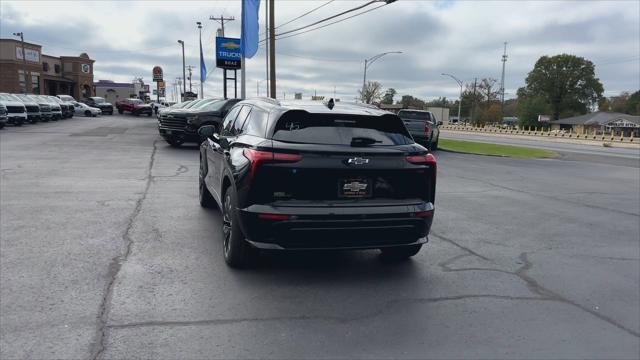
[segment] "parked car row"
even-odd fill
[[[15,126],[21,126],[26,123],[32,123],[54,121],[73,117],[75,115],[94,116],[101,115],[103,112],[100,108],[91,106],[85,103],[79,102],[69,95],[60,95],[56,96],[29,94],[18,94],[0,93],[0,128],[2,128],[7,124],[11,124]],[[88,98],[87,102],[94,101],[102,98]],[[109,103],[110,113],[113,113],[113,109]]]

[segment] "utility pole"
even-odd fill
[[[477,81],[477,77],[475,78],[474,79],[473,93],[472,106],[470,112],[470,122],[474,121],[473,120],[473,114],[475,109],[476,103],[476,91]]]
[[[270,83],[270,97],[276,99],[276,74],[275,51],[275,0],[269,0],[269,37],[268,41],[269,45],[269,49]]]
[[[221,16],[219,17],[210,16],[210,20],[216,21],[216,22],[220,23],[221,27],[218,32],[218,36],[223,37],[225,37],[225,32],[224,27],[225,21],[229,22],[230,21],[234,21],[235,19],[233,16],[225,18],[223,15],[219,15]],[[225,67],[223,70],[223,94],[224,99],[227,99],[227,70]],[[234,82],[235,82],[237,78],[235,70],[234,71]]]
[[[270,88],[269,85],[269,50],[269,40],[268,42],[269,36],[269,15],[268,6],[265,6],[265,22],[264,20],[265,26],[265,36],[267,40],[266,42],[265,40],[265,58],[266,72],[265,74],[267,94],[268,94]]]
[[[501,116],[504,117],[504,106],[505,84],[505,67],[507,59],[506,49],[507,43],[508,42],[504,42],[504,52],[502,56],[502,65],[501,86],[500,90],[501,96]]]
[[[19,36],[21,40],[22,51],[23,61],[23,75],[25,83],[25,89],[24,87],[25,94],[29,91],[28,87],[29,87],[31,80],[31,76],[27,77],[26,53],[25,49],[23,32],[19,32],[17,33],[13,33],[14,36]]]
[[[199,31],[199,36],[201,55],[202,55],[202,31],[202,26],[201,22],[197,22],[197,24]],[[200,98],[203,99],[204,99],[204,94],[203,85],[204,79],[201,78],[200,81]],[[202,68],[201,70],[201,75],[202,73]]]
[[[178,40],[178,43],[180,43],[182,47],[182,53],[183,73],[183,80],[187,79],[186,78],[185,67],[185,60],[184,45],[184,41],[180,40]],[[186,93],[186,81],[183,81],[183,94],[181,97],[182,101],[184,101],[184,96]]]
[[[216,21],[221,24],[222,36],[223,37],[225,36],[224,25],[225,21],[232,21],[236,19],[233,16],[225,18],[222,14],[219,18],[212,16],[210,16],[210,20],[212,20]]]
[[[192,71],[194,67],[190,65],[187,66],[187,67],[189,74],[188,81],[189,79],[189,87],[191,93],[192,91]]]

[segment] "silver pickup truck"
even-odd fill
[[[406,127],[416,142],[425,146],[430,150],[436,150],[438,145],[439,135],[439,127],[443,123],[437,120],[431,112],[422,110],[415,110],[403,109],[398,112],[398,116],[402,119]]]

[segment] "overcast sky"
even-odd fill
[[[408,94],[429,99],[444,96],[451,99],[458,98],[459,87],[452,79],[441,76],[442,72],[453,74],[466,82],[485,77],[500,79],[503,42],[507,40],[506,97],[513,97],[539,56],[567,53],[588,58],[596,64],[596,74],[603,83],[607,96],[640,89],[640,1],[570,1],[566,2],[478,1],[399,1],[334,25],[304,34],[276,41],[278,97],[293,97],[293,92],[333,96],[334,88],[338,99],[353,100],[362,84],[364,59],[385,51],[403,51],[382,58],[369,68],[366,79],[380,82],[384,88],[394,87],[400,95]],[[204,87],[206,96],[220,96],[222,92],[222,71],[215,68],[215,32],[219,24],[208,19],[210,15],[236,16],[236,20],[225,26],[226,36],[240,37],[240,1],[89,1],[85,2],[45,1],[34,2],[1,0],[0,38],[9,38],[13,32],[24,31],[26,41],[42,45],[43,54],[59,56],[86,53],[95,61],[94,80],[105,79],[128,82],[137,75],[150,82],[153,65],[162,65],[168,82],[183,74],[179,39],[185,40],[187,65],[199,66],[197,21],[203,22],[203,44],[209,75]],[[276,33],[297,28],[367,2],[363,0],[337,0],[300,19],[277,29]],[[327,2],[327,0],[308,1],[276,0],[276,26]],[[247,61],[247,95],[256,95],[256,82],[265,78],[265,50],[261,47],[255,57]],[[261,0],[260,29],[264,31],[264,6],[267,2]],[[199,72],[196,68],[193,77],[194,88],[198,88]],[[266,81],[260,83],[261,95],[265,94]]]

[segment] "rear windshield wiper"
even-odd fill
[[[367,137],[352,137],[350,145],[353,147],[369,146],[378,143],[382,143],[382,141]]]

